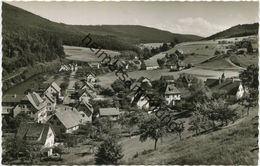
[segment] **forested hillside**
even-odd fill
[[[94,26],[72,25],[68,25],[61,23],[56,23],[19,8],[13,6],[3,2],[2,8],[3,28],[2,32],[3,40],[3,64],[2,62],[3,70],[3,81],[18,75],[24,79],[31,74],[25,76],[24,72],[28,72],[27,68],[47,62],[50,62],[57,59],[65,57],[62,45],[66,45],[81,46],[81,41],[86,35],[90,33],[92,38],[98,45],[104,49],[116,50],[120,51],[125,50],[131,50],[137,52],[141,51],[136,45],[140,43],[153,42],[170,42],[178,40],[178,42],[200,40],[201,37],[193,35],[189,35],[173,34],[173,33],[143,26],[127,25],[114,25]]]
[[[224,38],[239,37],[252,35],[256,35],[258,34],[258,30],[259,24],[257,23],[253,23],[255,24],[244,24],[235,26],[221,32],[215,34],[204,39],[205,40],[219,39]]]

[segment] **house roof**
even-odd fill
[[[18,138],[25,139],[28,137],[32,137],[36,138],[33,142],[39,143],[41,144],[45,144],[48,132],[50,128],[51,128],[49,124],[36,123],[32,122],[24,123],[25,122],[21,123],[18,129],[17,136]]]
[[[48,93],[45,93],[45,97],[50,101],[53,103],[55,103],[55,98],[53,97],[54,96]]]
[[[71,128],[75,126],[78,126],[81,122],[80,123],[81,119],[81,116],[77,110],[76,109],[76,108],[69,107],[65,106],[66,107],[58,107],[55,114],[56,116],[60,121],[66,128]]]
[[[210,88],[219,84],[219,79],[208,79],[205,81],[205,85]]]
[[[108,116],[119,115],[120,114],[119,109],[115,108],[114,108],[110,107],[112,108],[100,108],[99,110],[100,116]]]
[[[211,89],[214,91],[223,91],[228,94],[230,95],[234,95],[236,94],[241,82],[239,81],[234,81],[231,79],[226,79],[226,80],[216,86],[215,86]]]
[[[180,94],[180,91],[172,84],[168,85],[167,86],[165,92],[166,95],[171,94]]]
[[[162,75],[160,78],[160,80],[174,80],[174,76],[172,75]]]
[[[60,92],[61,88],[54,82],[52,82],[51,86],[58,92]]]
[[[90,110],[93,114],[93,106],[90,104],[86,98],[84,98],[78,103],[77,107],[78,106],[81,104],[82,104],[88,108],[88,110]]]
[[[3,95],[2,102],[9,103],[18,103],[26,96],[24,95],[10,94],[8,94],[4,96]]]
[[[40,96],[35,92],[31,92],[33,93],[28,93],[26,96],[30,103],[38,110],[39,110],[46,106],[46,104]]]

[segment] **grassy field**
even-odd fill
[[[136,158],[132,160],[129,164],[178,164],[182,165],[187,164],[201,164],[205,165],[212,164],[235,165],[239,164],[246,165],[256,165],[258,160],[258,151],[252,151],[257,146],[258,124],[258,108],[254,108],[251,112],[249,116],[241,119],[232,124],[212,133],[200,135],[195,137],[187,138],[181,141],[173,141],[167,144],[159,146],[158,150],[144,155],[140,155]]]
[[[233,63],[242,67],[246,67],[252,64],[258,65],[258,55],[254,54],[252,55],[232,55],[230,58],[230,59]]]
[[[115,51],[108,50],[102,49],[101,50],[99,53],[95,54],[98,50],[96,50],[93,52],[88,48],[81,47],[69,46],[62,46],[64,47],[64,51],[67,56],[66,59],[73,60],[88,62],[98,62],[102,61],[102,59],[106,56],[104,55],[103,55],[98,58],[98,54],[99,56],[104,50],[104,52],[112,57],[119,55],[120,55],[120,53]]]
[[[130,78],[137,79],[141,77],[142,76],[146,77],[152,80],[154,80],[158,79],[163,75],[172,75],[176,78],[180,77],[179,76],[179,74],[184,73],[191,74],[203,80],[214,77],[215,78],[219,78],[223,73],[224,72],[226,77],[238,77],[239,73],[237,70],[224,70],[226,71],[220,70],[216,70],[206,69],[194,67],[189,69],[176,72],[169,72],[169,69],[148,70],[143,70],[131,72],[127,73]],[[97,76],[98,80],[99,80],[98,84],[104,87],[110,87],[110,86],[118,77],[114,74],[116,73],[112,72],[106,74]]]

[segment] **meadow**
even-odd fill
[[[194,165],[192,164],[207,165],[215,164],[218,165],[257,165],[258,157],[258,151],[253,149],[257,147],[258,123],[258,107],[254,107],[251,111],[250,115],[243,118],[239,120],[234,123],[222,128],[214,132],[210,133],[187,138],[181,141],[173,140],[167,144],[160,145],[157,151],[154,151],[147,154],[140,155],[127,164],[170,164],[177,164],[181,165],[185,164]]]
[[[64,50],[66,57],[66,59],[78,61],[91,62],[98,62],[102,61],[103,57],[105,57],[105,55],[100,56],[102,57],[98,57],[103,51],[108,55],[112,56],[110,57],[119,56],[120,54],[120,53],[116,51],[101,49],[101,50],[98,54],[94,54],[99,50],[93,48],[94,52],[92,51],[88,48],[72,46],[68,46],[64,45]]]

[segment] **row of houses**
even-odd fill
[[[31,92],[25,95],[8,94],[4,96],[2,101],[3,109],[2,113],[4,121],[6,117],[15,117],[21,113],[24,113],[30,116],[34,120],[31,122],[22,123],[19,128],[17,132],[17,138],[26,140],[29,143],[35,143],[39,144],[44,152],[48,156],[52,154],[52,148],[54,147],[54,143],[61,138],[65,134],[73,133],[81,127],[79,126],[92,122],[94,110],[92,106],[89,101],[91,99],[95,99],[95,89],[92,83],[96,81],[93,80],[94,76],[92,77],[88,77],[80,89],[74,91],[71,95],[74,101],[70,100],[67,104],[63,99],[62,104],[57,103],[58,99],[62,99],[61,94],[61,90],[59,86],[54,82],[44,89],[44,91],[42,87],[38,92]],[[119,110],[115,108],[103,108],[99,110],[97,118],[109,117],[112,120],[117,120],[119,114]]]
[[[247,91],[246,89],[238,78],[225,78],[224,72],[221,77],[217,78],[210,78],[205,81],[204,84],[210,91],[211,94],[215,93],[222,94],[223,94],[230,99],[238,100],[244,96]],[[177,88],[176,85],[174,77],[171,75],[163,75],[165,76],[161,76],[160,80],[166,82],[167,84],[165,88],[165,90],[162,96],[163,96],[165,101],[168,106],[173,106],[177,103],[191,95],[189,89],[195,81],[188,77],[190,76],[188,75],[182,75],[180,80],[185,84],[185,85],[186,86]],[[131,95],[130,93],[132,106],[137,106],[139,109],[148,110],[150,109],[152,105],[151,100],[149,97],[149,90],[146,94],[140,93],[134,93]],[[153,89],[152,85],[149,79],[145,78],[141,78],[141,80],[138,80],[139,84],[135,84],[134,86],[145,87],[149,87],[147,88]],[[151,94],[153,93],[155,92],[151,92]]]

